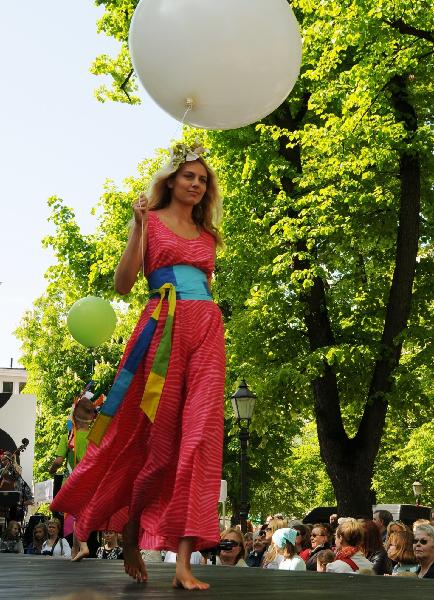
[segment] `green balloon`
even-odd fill
[[[110,303],[104,299],[92,296],[88,296],[77,301],[71,308],[67,316],[67,325],[70,332],[76,341],[87,347],[94,347],[98,346],[110,338],[116,326],[116,315]]]

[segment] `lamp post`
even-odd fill
[[[420,498],[423,491],[423,484],[422,484],[418,480],[414,481],[412,485],[415,498],[416,502],[416,506],[420,506]]]
[[[240,457],[240,509],[239,507],[241,529],[243,533],[247,533],[247,519],[249,511],[247,470],[248,464],[247,451],[249,436],[249,428],[253,412],[256,399],[256,395],[252,393],[243,379],[235,393],[231,395],[232,404],[239,428],[239,437],[241,450]]]

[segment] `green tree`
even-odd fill
[[[284,472],[285,456],[292,452],[291,436],[302,428],[313,406],[321,455],[342,514],[366,514],[370,511],[372,479],[389,409],[391,428],[411,412],[411,424],[428,420],[433,351],[432,273],[433,269],[432,228],[433,224],[432,179],[433,168],[431,108],[432,100],[433,16],[426,2],[380,1],[293,1],[304,39],[302,72],[289,99],[262,123],[234,131],[206,133],[204,141],[212,148],[213,163],[220,177],[225,203],[224,235],[229,242],[220,255],[214,290],[227,322],[228,390],[241,372],[259,397],[253,428],[261,440],[289,432],[288,443],[267,446],[273,473],[266,473],[269,479]],[[113,89],[99,92],[99,98],[137,102],[134,92],[136,84],[127,52],[128,27],[136,1],[110,0],[96,2],[107,7],[98,29],[120,40],[121,52],[118,58],[98,60],[94,71],[113,75]],[[107,247],[94,257],[105,265],[117,258]],[[267,496],[258,480],[256,488],[258,503]],[[375,476],[374,484],[385,498],[389,492]],[[252,450],[252,469],[265,466]],[[412,434],[407,430],[403,442],[410,453]],[[106,274],[94,267],[95,283]],[[401,454],[395,462],[404,468]],[[378,473],[383,468],[379,456]],[[186,131],[187,138],[197,132]]]

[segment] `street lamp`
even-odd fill
[[[414,481],[412,485],[413,488],[413,492],[416,500],[416,506],[420,506],[420,499],[423,489],[423,484],[418,481]]]
[[[247,470],[248,463],[247,452],[249,433],[249,428],[253,412],[256,399],[256,395],[252,393],[243,379],[235,393],[231,397],[232,404],[239,428],[239,437],[241,450],[240,457],[240,478],[241,482],[240,497],[240,509],[239,507],[241,529],[243,533],[247,533],[247,519],[249,511],[248,491]]]

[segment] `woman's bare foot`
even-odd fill
[[[76,562],[81,560],[89,555],[89,549],[87,543],[88,542],[83,542],[79,541],[79,550],[75,552],[71,560]]]
[[[147,581],[147,573],[145,564],[139,550],[138,543],[138,523],[130,520],[124,527],[122,534],[123,538],[124,569],[127,574],[139,582],[143,582]]]
[[[183,568],[177,564],[176,569],[176,574],[173,580],[172,584],[174,588],[180,588],[188,590],[207,590],[210,586],[209,584],[201,581],[194,577],[190,569]]]

